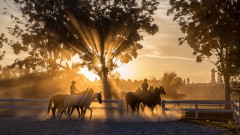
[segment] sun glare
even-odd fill
[[[93,82],[95,79],[100,79],[97,75],[90,71],[89,72],[87,68],[80,68],[80,71],[77,73],[82,74],[91,81]]]

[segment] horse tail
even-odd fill
[[[53,97],[51,97],[49,102],[48,109],[48,115],[49,113],[52,105],[53,99]]]
[[[128,103],[126,103],[127,109],[128,112]]]

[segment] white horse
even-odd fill
[[[60,118],[60,120],[63,112],[67,113],[66,112],[66,109],[70,107],[77,107],[84,108],[83,118],[83,120],[87,109],[89,109],[91,111],[90,118],[91,120],[92,114],[92,108],[91,110],[90,106],[93,100],[97,99],[100,104],[102,103],[102,98],[101,93],[94,93],[92,94],[76,95],[69,95],[65,96],[64,102],[64,106],[62,112],[61,110]]]

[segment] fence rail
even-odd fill
[[[18,99],[11,98],[7,99],[0,99],[0,103],[10,103],[6,105],[0,105],[0,110],[1,108],[5,109],[9,109],[9,114],[12,115],[13,115],[13,110],[16,109],[47,109],[48,105],[49,99]],[[108,99],[104,100],[103,99],[103,103],[117,103],[119,104],[118,107],[113,107],[109,106],[103,107],[97,107],[93,106],[90,108],[95,109],[99,109],[114,110],[118,110],[120,111],[120,115],[123,115],[123,100],[121,99],[114,100]],[[16,103],[43,103],[40,105],[16,105]],[[92,101],[95,102],[99,102],[97,101]]]
[[[167,101],[163,100],[162,103],[162,110],[165,115],[165,111],[194,111],[195,113],[195,119],[198,119],[198,112],[233,112],[233,109],[225,109],[221,106],[226,105],[233,105],[233,102],[229,102],[217,100],[190,100],[172,101]],[[167,109],[166,104],[177,104],[178,106],[179,107],[181,105],[189,106],[189,108],[182,108],[184,107],[179,108],[168,108]],[[214,107],[212,106],[219,107],[219,109],[205,108],[198,108],[201,107],[207,107],[205,106]]]

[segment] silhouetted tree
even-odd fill
[[[167,95],[170,97],[176,98],[177,94],[177,90],[179,89],[181,85],[183,85],[182,79],[179,77],[176,76],[178,75],[174,72],[165,72],[162,78],[161,77],[161,82],[163,86],[166,91]]]
[[[238,95],[239,99],[240,102],[240,62],[239,58],[240,50],[240,46],[239,44],[238,48],[235,49],[234,52],[231,57],[232,57],[232,61],[233,65],[236,69],[239,69],[235,71],[235,73],[232,78],[231,81],[232,86],[231,89],[234,94]]]
[[[22,52],[29,54],[26,58],[22,59],[16,59],[12,65],[7,68],[14,68],[16,67],[20,69],[25,69],[29,71],[29,73],[32,71],[47,72],[49,76],[54,77],[56,73],[61,68],[65,68],[62,62],[65,60],[70,60],[74,54],[69,48],[65,46],[60,42],[53,36],[47,33],[41,24],[41,22],[33,19],[29,17],[28,13],[30,12],[28,7],[31,2],[24,3],[23,1],[16,1],[15,8],[19,8],[19,12],[23,13],[21,18],[19,15],[13,14],[7,10],[2,14],[9,15],[10,16],[14,24],[17,24],[12,27],[8,27],[9,33],[14,37],[23,41],[15,40],[10,40],[8,43],[12,48],[15,54],[18,55]],[[26,4],[25,7],[19,7],[23,4]],[[7,1],[3,1],[8,4],[12,2]],[[33,12],[35,11],[30,11]]]
[[[201,62],[204,58],[208,58],[213,64],[217,66],[219,72],[223,75],[225,86],[225,100],[230,102],[230,84],[229,84],[231,76],[236,73],[236,69],[233,65],[232,61],[233,57],[232,56],[235,49],[239,47],[240,25],[240,1],[232,0],[199,0],[201,1],[193,0],[179,0],[181,1],[170,0],[171,9],[168,10],[167,15],[174,14],[173,20],[177,21],[181,28],[181,31],[186,35],[178,40],[180,44],[187,43],[193,50],[193,54],[196,55],[197,62]],[[209,57],[213,56],[217,58],[217,61],[211,61]]]
[[[7,41],[7,39],[3,33],[0,35],[0,49],[3,47],[4,43],[8,42]],[[5,54],[5,51],[0,51],[0,60],[2,60]]]
[[[153,17],[154,12],[157,8],[158,2],[155,0],[142,0],[138,1],[132,0],[78,0],[33,0],[14,0],[21,12],[23,17],[27,20],[24,25],[27,29],[27,35],[19,33],[23,41],[23,44],[19,43],[18,47],[29,48],[29,38],[25,38],[40,34],[45,36],[43,42],[54,41],[51,45],[55,48],[64,46],[69,48],[78,53],[83,62],[89,69],[97,74],[102,80],[104,87],[104,92],[105,98],[111,98],[110,88],[108,82],[108,74],[113,70],[119,66],[117,63],[127,63],[138,56],[137,50],[143,47],[137,42],[143,39],[142,32],[144,31],[149,34],[154,35],[158,30],[157,25],[153,23]],[[32,42],[38,41],[38,35],[34,38],[30,38]]]

